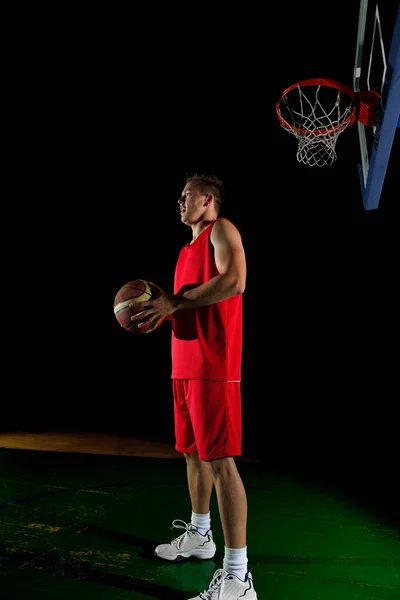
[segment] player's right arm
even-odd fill
[[[235,226],[227,220],[222,219],[213,224],[210,240],[214,248],[215,263],[219,274],[205,283],[174,296],[175,310],[205,306],[225,300],[233,296],[244,292],[246,283],[246,259],[241,237]]]
[[[210,236],[210,240],[214,248],[214,256],[218,274],[205,283],[176,294],[168,294],[154,283],[150,284],[159,289],[157,298],[136,304],[137,308],[142,310],[131,317],[132,321],[144,322],[161,319],[171,320],[174,312],[183,309],[200,307],[217,303],[244,292],[246,283],[246,259],[240,234],[234,225],[227,220],[222,219],[215,222]]]

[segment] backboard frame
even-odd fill
[[[386,61],[386,53],[382,36],[381,25],[378,5],[376,3],[371,44],[372,48],[377,30],[380,38],[384,69],[380,93],[381,97],[378,119],[373,129],[373,138],[372,149],[369,156],[365,127],[361,122],[357,122],[360,146],[360,156],[361,162],[358,166],[364,210],[373,210],[378,208],[386,174],[396,130],[400,124],[400,4],[399,6],[391,40],[389,53]],[[355,93],[367,88],[361,84],[363,56],[365,49],[365,36],[368,8],[368,0],[360,0],[360,8],[353,80],[353,86]],[[369,86],[369,71],[366,78]]]

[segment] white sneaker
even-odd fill
[[[204,535],[200,534],[196,528],[192,524],[188,524],[181,520],[174,520],[172,524],[175,528],[185,529],[185,532],[168,544],[162,544],[156,547],[155,551],[155,555],[166,560],[177,562],[193,557],[200,559],[209,559],[213,558],[216,552],[216,546],[214,542],[211,529]],[[184,525],[176,525],[176,523],[181,523]]]
[[[250,571],[247,574],[244,582],[239,579],[235,576],[222,569],[220,569],[215,572],[209,588],[194,598],[188,600],[257,600],[257,595],[254,589],[252,575]]]

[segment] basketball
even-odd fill
[[[130,307],[129,304],[133,303],[137,303],[150,300],[153,296],[153,291],[148,281],[141,279],[135,279],[122,286],[117,293],[114,299],[114,313],[118,322],[126,331],[137,334],[143,334],[152,332],[162,324],[163,320],[153,327],[150,322],[139,328],[137,323],[133,322],[131,318],[138,310],[134,306]]]

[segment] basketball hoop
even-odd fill
[[[340,134],[357,120],[368,126],[373,126],[377,121],[380,94],[373,90],[361,92],[353,92],[351,88],[345,84],[329,79],[316,78],[301,81],[292,85],[282,92],[276,104],[276,111],[282,127],[296,137],[298,141],[297,160],[310,166],[321,166],[331,165],[337,158],[335,149],[337,140]]]

